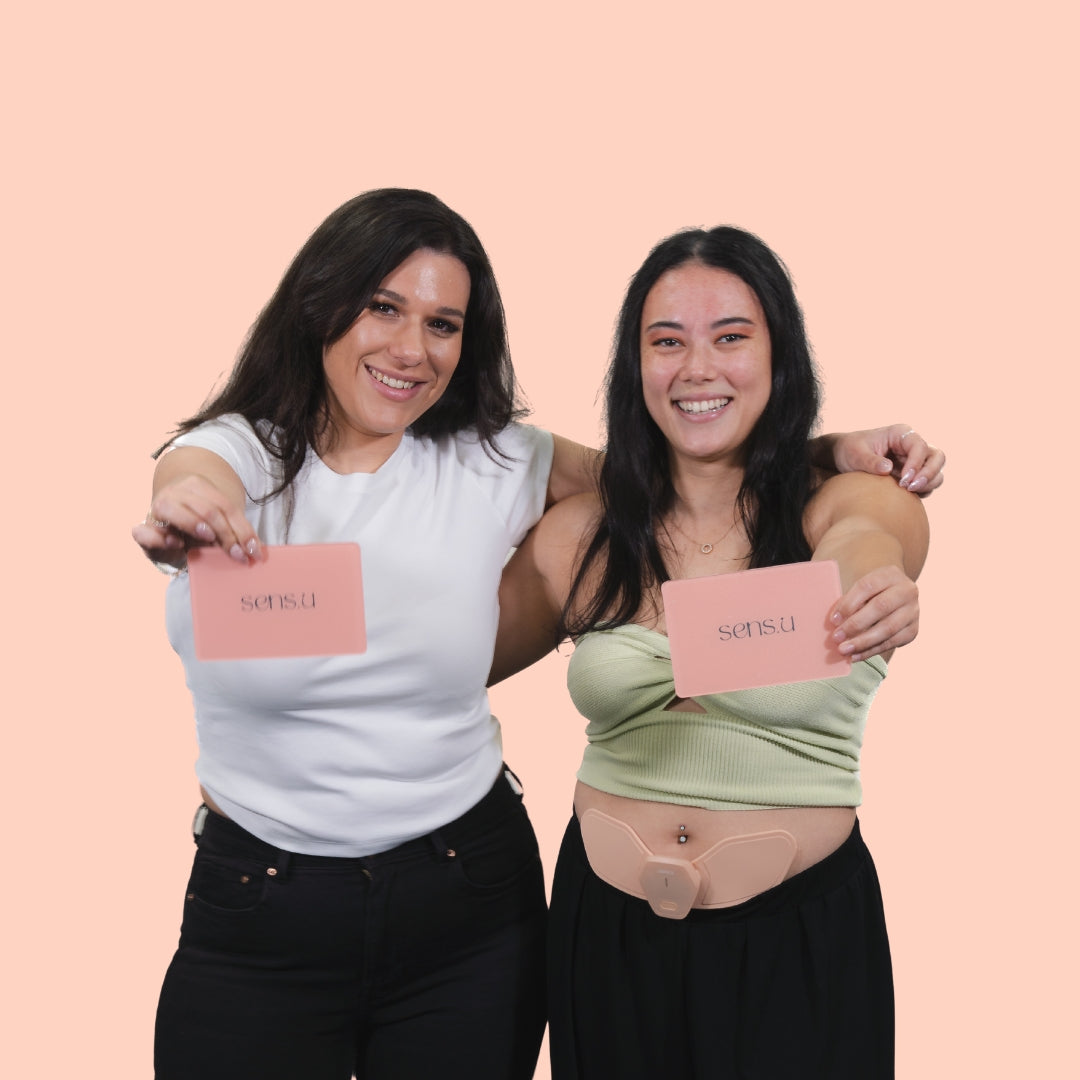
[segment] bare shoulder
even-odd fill
[[[856,498],[871,495],[876,498],[886,498],[892,495],[904,497],[909,493],[900,487],[891,476],[879,476],[859,471],[840,473],[825,473],[817,470],[818,483],[813,493],[811,501],[850,498]]]
[[[890,476],[876,476],[861,471],[830,475],[821,482],[812,495],[806,510],[806,521],[809,535],[815,522],[826,527],[841,517],[887,513],[914,520],[926,518],[922,500],[903,489]]]
[[[601,518],[601,506],[599,496],[594,492],[585,492],[561,500],[546,511],[538,525],[551,540],[559,540],[580,539],[583,534],[592,534]]]
[[[929,535],[929,526],[923,501],[913,494],[899,487],[893,478],[858,472],[829,475],[821,482],[811,498],[804,515],[804,530],[811,548],[816,551],[821,540],[831,530],[841,529],[885,532],[895,536],[906,550],[925,553]]]

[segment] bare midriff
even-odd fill
[[[668,803],[640,800],[607,794],[578,781],[575,791],[574,806],[578,818],[588,809],[596,809],[629,826],[655,856],[693,860],[703,854],[720,841],[734,837],[775,830],[784,830],[794,837],[797,847],[795,857],[784,877],[784,881],[819,862],[840,847],[850,834],[857,814],[855,807],[802,807],[746,810],[713,810]]]
[[[208,794],[204,788],[200,786],[200,792],[203,803],[212,811],[222,817],[228,817]]]
[[[630,827],[653,854],[666,858],[694,860],[722,840],[766,831],[785,830],[795,839],[797,851],[783,881],[816,864],[839,848],[851,833],[856,817],[856,807],[792,807],[744,810],[715,810],[610,795],[578,781],[575,790],[574,807],[578,818],[588,809],[596,809]],[[677,699],[667,708],[671,711],[701,713],[705,711],[694,699]]]

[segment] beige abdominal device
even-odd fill
[[[654,855],[630,826],[596,809],[587,809],[580,817],[581,834],[590,866],[600,879],[628,894],[647,900],[657,916],[684,919],[692,907],[721,908],[736,905],[783,882],[798,848],[794,837],[782,829],[724,838],[694,860]]]

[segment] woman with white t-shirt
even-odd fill
[[[179,573],[168,589],[169,638],[182,659],[195,705],[203,805],[196,817],[197,853],[186,895],[180,944],[161,990],[155,1052],[157,1079],[231,1077],[531,1077],[544,1028],[544,890],[537,848],[516,778],[502,765],[500,731],[484,691],[496,635],[498,582],[505,558],[550,504],[589,485],[593,452],[520,423],[501,303],[488,259],[470,225],[427,192],[387,189],[363,194],[333,212],[302,248],[253,328],[225,388],[181,427],[157,466],[150,512],[134,537],[153,560],[182,569],[190,545],[217,544],[242,563],[260,558],[260,544],[357,541],[363,552],[367,652],[358,656],[203,662],[194,656],[187,577]],[[941,455],[899,426],[821,445],[837,462],[875,468],[893,446],[904,485],[929,490],[940,482]]]

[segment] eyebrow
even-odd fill
[[[378,296],[384,296],[400,304],[407,305],[408,301],[406,297],[391,290],[384,288],[378,288],[373,295]],[[465,316],[464,312],[452,307],[446,306],[441,306],[436,311],[437,314],[455,316],[464,320]]]
[[[714,321],[710,326],[710,329],[716,329],[735,324],[754,325],[754,321],[746,317],[737,316],[733,317],[729,317]],[[657,321],[644,328],[648,331],[661,328],[684,330],[684,325],[676,321]]]

